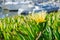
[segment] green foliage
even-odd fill
[[[0,40],[60,40],[60,12],[56,12],[58,13],[52,12],[54,13],[47,14],[45,19],[46,21],[47,22],[42,22],[37,24],[37,22],[36,22],[30,18],[31,15],[24,16],[22,15],[15,16],[11,17],[7,17],[3,19],[0,19]]]

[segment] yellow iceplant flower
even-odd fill
[[[41,12],[43,13],[33,14],[30,18],[34,20],[38,23],[45,22],[46,13],[45,13]]]

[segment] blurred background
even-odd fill
[[[37,9],[38,7],[36,7],[36,5],[38,5],[38,4],[44,4],[45,5],[47,3],[48,4],[48,3],[54,4],[54,3],[57,4],[58,7],[60,7],[60,0],[23,0],[21,1],[21,0],[0,0],[0,18],[6,17],[5,16],[13,16],[13,15],[16,15],[20,13],[23,11],[23,12],[29,13],[26,10],[28,10],[28,7],[30,12],[34,9],[38,11],[44,10],[43,8],[40,8],[41,6],[39,7],[40,9],[38,9],[39,10],[35,9],[35,6]],[[29,7],[28,6],[29,6]],[[31,7],[30,6],[31,6]],[[30,7],[30,8],[29,7]],[[50,10],[50,9],[49,10]]]

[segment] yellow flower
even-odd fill
[[[38,23],[43,22],[45,22],[46,13],[41,13],[37,14],[33,14],[30,18],[34,20]]]

